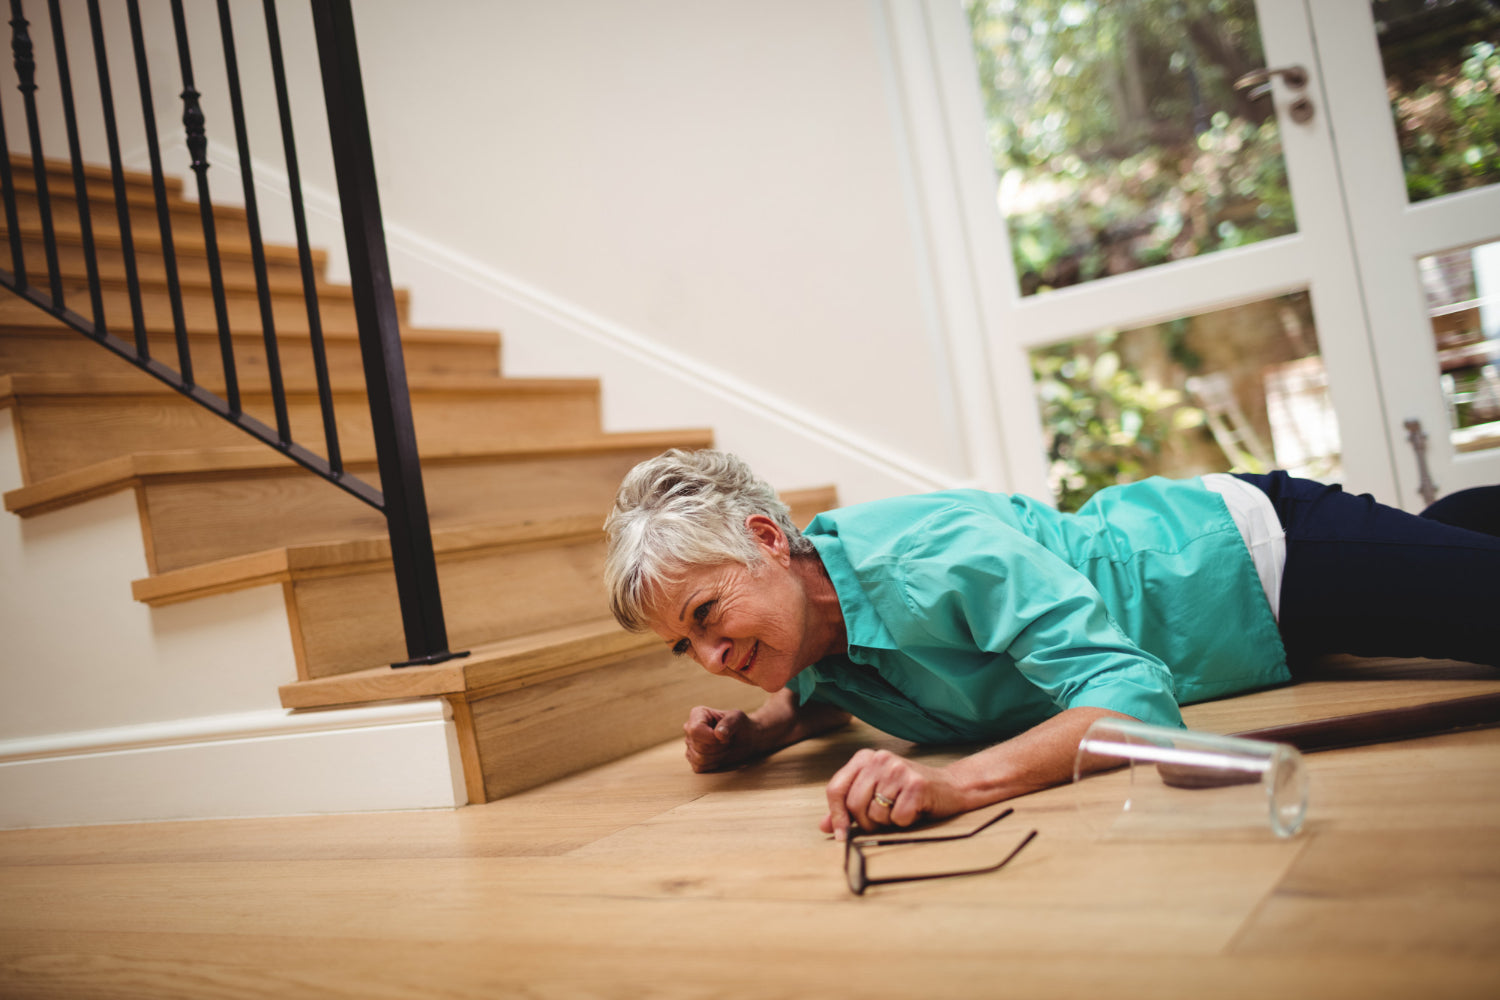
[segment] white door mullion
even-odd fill
[[[1024,299],[1012,296],[1009,311],[1016,344],[1027,348],[1037,347],[1106,329],[1131,329],[1223,308],[1248,299],[1269,298],[1307,287],[1308,260],[1305,238],[1298,233],[1243,247],[1106,278]]]
[[[1496,238],[1497,223],[1500,219],[1500,186],[1492,186],[1451,194],[1435,200],[1420,202],[1406,208],[1402,219],[1405,243],[1414,258],[1462,246],[1493,242]]]

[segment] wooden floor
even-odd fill
[[[179,823],[0,833],[0,995],[7,998],[452,997],[1021,997],[1492,998],[1500,996],[1500,728],[1310,755],[1313,799],[1305,832],[1291,841],[1227,834],[1159,841],[1092,839],[1080,799],[1096,808],[1122,791],[1123,771],[1015,801],[1016,813],[965,847],[991,853],[1033,827],[1040,835],[1004,872],[974,878],[881,887],[858,899],[843,884],[840,847],[818,833],[823,783],[859,744],[903,745],[857,726],[732,774],[693,776],[673,743],[501,802],[446,812]],[[1364,679],[1308,683],[1190,709],[1195,728],[1226,731],[1500,689],[1496,670],[1366,663],[1330,671]]]

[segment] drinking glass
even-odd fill
[[[1308,778],[1301,754],[1289,745],[1150,725],[1129,719],[1105,718],[1092,723],[1082,739],[1075,759],[1074,782],[1080,808],[1096,834],[1112,837],[1194,836],[1229,833],[1273,834],[1281,839],[1295,836],[1305,819],[1308,801]],[[1127,766],[1129,775],[1104,775],[1096,782],[1082,783],[1092,771]]]

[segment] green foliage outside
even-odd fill
[[[1295,225],[1271,102],[1233,90],[1234,80],[1263,64],[1252,0],[967,0],[986,112],[988,135],[1021,291],[1031,294],[1293,232]],[[1061,509],[1075,509],[1100,487],[1156,473],[1168,439],[1185,431],[1201,434],[1205,416],[1178,389],[1143,378],[1120,360],[1113,330],[1084,341],[1032,352],[1033,374],[1038,387],[1054,491]],[[1178,357],[1183,378],[1197,369],[1195,357]]]
[[[1295,227],[1270,97],[1255,99],[1233,89],[1234,80],[1263,64],[1252,0],[969,0],[968,9],[988,122],[988,134],[1021,287],[1028,294],[1293,232]]]
[[[1050,480],[1060,510],[1075,511],[1098,489],[1123,481],[1135,481],[1156,473],[1164,444],[1172,435],[1202,427],[1203,412],[1186,403],[1182,392],[1143,379],[1122,362],[1118,347],[1119,335],[1113,331],[1094,336],[1088,344],[1065,344],[1032,353],[1032,368],[1044,413]]]
[[[1391,99],[1398,130],[1409,198],[1414,202],[1449,193],[1500,181],[1500,50],[1493,41],[1481,40],[1464,45],[1458,68],[1440,68],[1431,75],[1414,81],[1409,90],[1398,89],[1400,77],[1392,76]],[[1500,11],[1489,26],[1490,34],[1500,33]]]
[[[966,0],[1002,211],[1007,218],[1017,279],[1028,295],[1294,232],[1295,226],[1272,99],[1234,90],[1234,81],[1264,64],[1253,0]],[[1491,0],[1372,0],[1412,201],[1500,180],[1500,8]],[[1058,504],[1072,510],[1101,486],[1154,474],[1173,435],[1202,432],[1204,417],[1176,387],[1198,368],[1194,356],[1181,355],[1175,386],[1151,382],[1121,363],[1116,331],[1032,353]],[[1185,318],[1158,331],[1194,322]]]

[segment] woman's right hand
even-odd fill
[[[755,756],[759,750],[756,739],[758,727],[754,719],[741,710],[719,710],[699,705],[692,710],[684,727],[687,758],[693,770],[700,773],[732,768]]]

